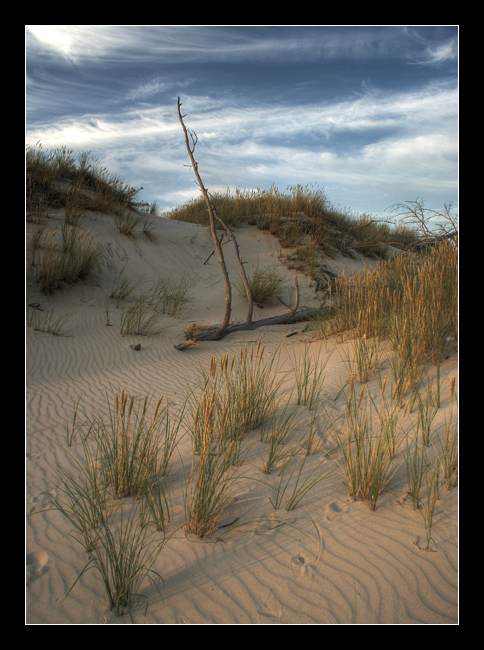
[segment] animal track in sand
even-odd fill
[[[308,576],[312,575],[314,571],[314,567],[308,560],[304,554],[299,553],[291,558],[291,564],[294,568],[297,573],[302,576]]]
[[[257,612],[262,616],[272,618],[277,618],[281,617],[282,613],[282,609],[280,599],[277,594],[275,590],[271,589],[267,597],[262,605],[258,608]]]
[[[336,500],[327,505],[324,511],[324,515],[325,519],[331,521],[339,518],[344,515],[344,514],[348,509],[348,504],[340,500]]]
[[[29,511],[29,515],[30,515],[49,509],[51,505],[53,500],[56,496],[56,492],[54,489],[50,489],[41,493],[36,497],[31,500],[34,505],[32,505]]]
[[[33,551],[35,552],[28,553],[26,557],[26,582],[29,584],[43,575],[49,570],[48,563],[48,554],[44,551]]]

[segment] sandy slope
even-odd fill
[[[183,328],[191,322],[212,323],[222,320],[225,294],[216,256],[203,264],[214,248],[208,230],[194,225],[157,219],[155,226],[156,242],[149,242],[142,233],[134,241],[118,233],[109,217],[93,214],[84,218],[83,225],[95,233],[104,251],[104,260],[94,278],[48,297],[39,292],[32,277],[32,268],[27,267],[27,303],[40,303],[42,309],[74,314],[60,337],[26,328],[26,533],[26,623],[31,624],[123,624],[131,621],[109,610],[101,579],[94,570],[86,573],[66,599],[66,593],[87,561],[85,553],[69,535],[69,525],[59,512],[48,508],[55,493],[55,464],[75,470],[71,454],[79,453],[80,445],[66,446],[66,428],[76,399],[87,409],[105,408],[105,393],[111,386],[141,395],[151,392],[181,404],[187,390],[200,377],[200,367],[208,368],[211,357],[237,353],[241,346],[262,339],[267,359],[278,352],[283,394],[294,388],[291,359],[299,358],[309,346],[310,354],[328,356],[322,403],[337,416],[344,412],[344,402],[335,399],[349,375],[345,359],[346,344],[336,340],[314,342],[303,323],[235,333],[218,342],[203,342],[180,353],[173,346],[184,341]],[[223,524],[243,515],[251,505],[250,517],[260,516],[257,524],[237,529],[222,541],[203,542],[178,532],[164,547],[154,567],[163,577],[162,599],[148,583],[143,593],[150,598],[146,615],[143,601],[133,612],[137,624],[454,624],[458,622],[458,490],[445,491],[438,503],[433,531],[436,552],[421,550],[414,542],[425,537],[422,515],[412,508],[406,496],[405,466],[401,464],[373,513],[366,504],[349,499],[342,475],[338,469],[321,481],[293,511],[274,510],[270,501],[280,477],[263,474],[262,467],[267,448],[254,431],[247,436],[251,444],[242,468],[246,478],[239,487],[244,492],[224,516]],[[160,275],[178,278],[185,273],[190,287],[190,300],[180,318],[163,317],[164,330],[159,336],[120,336],[119,327],[122,309],[111,305],[110,326],[106,325],[106,302],[114,277],[126,262],[130,277],[153,279]],[[278,262],[278,242],[256,228],[244,226],[236,231],[242,255],[248,267],[278,265],[292,289],[295,275]],[[184,466],[190,464],[191,446],[189,435],[181,439],[169,482],[173,510],[172,527],[183,525]],[[308,458],[308,472],[323,462],[329,470],[337,463],[323,453],[333,445],[327,439],[321,452]],[[255,319],[282,312],[284,307],[276,300],[263,310],[256,307]],[[246,303],[234,292],[233,321],[245,318]],[[442,365],[442,377],[457,376],[457,359],[454,355]],[[447,389],[435,425],[441,426],[448,404]],[[230,278],[239,277],[232,253],[227,250]],[[299,422],[301,432],[307,429],[311,413],[303,408]],[[314,289],[302,278],[303,296],[312,300]],[[346,258],[328,262],[340,271],[343,264],[356,263]],[[378,383],[372,378],[368,385],[376,398],[379,394]],[[286,338],[295,329],[301,333]],[[389,369],[383,362],[382,375]]]

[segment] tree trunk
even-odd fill
[[[198,184],[204,197],[209,215],[211,233],[214,241],[224,280],[226,293],[225,312],[224,318],[221,324],[214,332],[213,338],[216,339],[222,336],[230,321],[231,309],[231,286],[226,267],[222,249],[216,233],[214,214],[214,209],[207,191],[203,184],[198,171],[198,164],[194,158],[195,147],[198,139],[196,135],[193,131],[189,131],[185,126],[181,112],[181,105],[180,99],[178,96],[178,113],[180,122],[184,131],[186,146]]]
[[[182,105],[178,96],[178,116],[184,132],[186,145],[196,179],[204,197],[209,216],[211,234],[213,239],[224,279],[226,294],[225,313],[222,323],[199,331],[188,340],[181,344],[173,346],[179,350],[184,350],[196,344],[197,341],[210,340],[217,340],[232,332],[253,329],[263,326],[278,324],[284,324],[308,319],[319,311],[318,309],[306,310],[298,313],[297,309],[299,301],[299,289],[297,279],[295,279],[296,295],[294,307],[290,308],[289,313],[252,322],[253,306],[253,299],[243,264],[240,258],[238,244],[232,231],[223,221],[218,214],[215,206],[199,175],[198,164],[195,160],[194,155],[195,148],[198,141],[196,134],[185,126],[181,109]],[[220,223],[234,244],[236,258],[241,274],[246,293],[248,304],[248,313],[244,323],[237,323],[229,325],[231,312],[231,286],[221,245],[216,232],[215,219]]]

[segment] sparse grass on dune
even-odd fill
[[[248,494],[248,482],[265,485],[271,493],[258,498],[276,509],[295,510],[307,495],[338,467],[344,476],[348,496],[366,501],[371,510],[376,510],[380,496],[391,484],[398,467],[405,463],[408,489],[414,508],[422,514],[426,537],[425,550],[430,550],[437,502],[442,495],[442,479],[447,490],[457,485],[457,444],[455,378],[450,378],[450,399],[441,397],[439,372],[436,387],[429,381],[419,387],[419,406],[411,420],[409,402],[403,410],[397,389],[380,380],[380,400],[366,384],[357,392],[355,374],[349,369],[349,380],[334,399],[318,404],[326,358],[310,361],[307,352],[293,362],[289,371],[298,390],[295,395],[282,392],[277,355],[266,356],[260,342],[231,357],[212,358],[209,371],[201,373],[201,382],[196,390],[186,392],[184,404],[175,410],[161,398],[154,404],[149,396],[134,396],[123,390],[108,394],[106,408],[82,414],[79,402],[75,403],[72,421],[66,433],[73,461],[69,470],[59,467],[57,493],[53,504],[72,526],[72,536],[88,553],[87,563],[74,584],[90,568],[97,570],[103,582],[110,606],[120,614],[131,611],[136,599],[143,597],[143,583],[150,582],[159,587],[163,578],[153,569],[158,555],[177,530],[203,539],[227,533],[250,522],[245,515],[221,526],[221,520],[234,503],[240,506]],[[185,431],[193,437],[190,470],[172,473],[183,480],[183,521],[171,522],[170,493],[174,482],[165,483],[172,457]],[[255,427],[261,431],[245,445],[250,451],[258,444],[264,478],[239,470],[242,463],[241,445]],[[446,404],[444,433],[432,426],[434,409]],[[315,440],[315,428],[323,429],[326,453]],[[314,389],[314,395],[307,395],[301,382]],[[324,499],[324,489],[317,498]],[[304,412],[311,415],[309,424]],[[337,403],[342,394],[344,403]]]
[[[120,178],[112,174],[96,160],[91,159],[90,152],[83,152],[76,154],[65,146],[51,150],[44,150],[41,144],[37,142],[36,146],[28,145],[26,152],[26,169],[27,191],[26,203],[28,216],[37,218],[44,215],[50,206],[66,206],[66,222],[84,210],[90,209],[108,213],[116,212],[124,207],[134,207],[138,205],[136,198],[139,191],[123,182]]]
[[[314,327],[318,336],[324,337],[338,332],[351,331],[357,339],[388,338],[395,353],[393,364],[395,376],[411,384],[418,384],[419,370],[427,363],[440,363],[445,349],[446,337],[457,337],[458,313],[458,251],[453,243],[445,240],[424,255],[400,255],[378,263],[374,269],[367,269],[349,276],[343,275],[337,280],[330,309],[315,320]],[[359,352],[369,354],[370,350],[366,349]]]
[[[50,294],[64,285],[85,279],[90,276],[97,266],[101,253],[95,242],[95,236],[81,228],[78,224],[64,223],[60,228],[56,226],[49,229],[37,224],[33,239],[31,263],[36,267],[37,275],[43,294]]]
[[[284,280],[278,272],[276,268],[272,268],[262,269],[258,267],[249,273],[247,278],[254,303],[259,305],[263,305],[278,294],[284,285]],[[236,287],[241,296],[246,298],[246,292],[242,282],[236,282]]]
[[[193,435],[195,448],[199,450],[203,432],[206,428],[208,409],[210,413],[210,420],[212,428],[211,440],[238,441],[249,431],[261,425],[274,410],[277,392],[280,382],[275,377],[278,355],[274,355],[268,360],[264,359],[265,348],[259,339],[258,344],[241,348],[239,354],[230,358],[226,354],[220,359],[212,358],[210,373],[202,372],[203,382],[201,396],[196,396]]]
[[[413,228],[402,226],[390,228],[389,224],[373,219],[368,215],[352,215],[346,210],[341,210],[331,205],[322,189],[312,184],[298,185],[288,186],[284,192],[273,186],[266,190],[259,189],[249,190],[236,188],[234,192],[214,193],[212,197],[215,205],[222,219],[230,226],[236,226],[244,219],[277,237],[284,248],[295,248],[299,258],[299,264],[311,266],[306,256],[313,255],[315,249],[319,248],[327,254],[333,254],[337,251],[350,248],[366,255],[379,256],[385,254],[385,244],[390,243],[394,245],[404,247],[415,241],[417,236]],[[166,218],[208,225],[208,216],[203,197],[199,197],[165,214]]]

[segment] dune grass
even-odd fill
[[[378,497],[388,483],[395,469],[393,463],[395,455],[395,440],[393,436],[389,436],[388,419],[380,416],[374,401],[364,385],[357,397],[354,387],[354,379],[350,378],[349,395],[343,392],[346,404],[343,431],[339,431],[336,421],[332,420],[333,432],[340,458],[339,463],[348,488],[348,495],[356,500],[361,499],[367,502],[371,510],[376,510]]]
[[[330,308],[324,315],[319,315],[314,323],[314,330],[317,336],[323,338],[338,332],[353,332],[354,337],[362,344],[361,339],[389,339],[394,353],[394,375],[411,386],[417,385],[421,379],[422,368],[427,364],[439,364],[445,351],[446,337],[457,337],[458,319],[458,250],[449,240],[445,240],[424,255],[400,255],[378,263],[375,268],[365,270],[350,276],[342,275],[337,281]],[[368,360],[371,350],[361,350]]]
[[[188,299],[188,284],[186,278],[182,277],[177,283],[168,278],[161,277],[148,287],[145,278],[131,280],[125,276],[127,262],[121,269],[114,279],[109,297],[114,300],[116,307],[132,299],[132,303],[124,309],[121,319],[120,332],[123,336],[132,334],[141,335],[152,335],[157,334],[161,331],[160,320],[164,314],[174,317],[179,317]],[[108,317],[109,310],[107,305]]]
[[[71,319],[72,315],[68,313],[64,313],[60,315],[55,315],[55,311],[54,309],[47,312],[40,311],[35,307],[29,306],[27,312],[27,322],[29,327],[33,327],[34,330],[53,334],[55,336],[61,335],[65,327]]]
[[[226,445],[218,445],[216,450],[213,445],[212,428],[208,422],[212,414],[205,413],[204,427],[200,436],[198,454],[193,454],[190,478],[185,498],[185,515],[186,521],[184,529],[186,534],[193,534],[201,538],[212,536],[222,515],[235,496],[233,488],[236,467],[233,463],[234,453],[233,447],[238,444],[235,439]]]
[[[38,224],[34,233],[32,244],[31,263],[36,267],[37,279],[44,294],[49,295],[64,285],[85,279],[90,276],[97,267],[101,254],[99,247],[95,243],[95,236],[82,228],[79,223],[73,224],[63,223],[60,228],[56,226],[48,229]]]
[[[167,493],[163,485],[164,477],[168,474],[172,455],[178,443],[184,409],[173,409],[161,396],[153,407],[150,395],[137,397],[122,390],[107,394],[106,411],[83,412],[78,399],[74,406],[72,422],[67,431],[68,446],[72,447],[79,435],[81,453],[77,453],[79,445],[70,454],[72,461],[70,470],[57,467],[57,494],[53,503],[71,525],[71,535],[88,552],[88,560],[69,592],[87,570],[94,569],[101,575],[110,607],[120,614],[131,610],[136,599],[141,598],[143,585],[147,580],[157,587],[163,580],[152,568],[161,550],[171,536],[166,530],[170,515]]]
[[[284,278],[278,273],[276,268],[270,268],[262,269],[258,267],[248,274],[247,279],[251,291],[253,302],[258,305],[264,305],[278,294],[284,285]],[[235,284],[236,289],[242,297],[246,298],[246,291],[241,281],[237,281]]]
[[[294,357],[291,358],[295,380],[297,395],[297,403],[306,405],[310,410],[317,406],[324,385],[325,375],[325,370],[331,356],[331,352],[324,354],[322,346],[318,348],[317,354],[311,356],[309,346],[306,346],[301,360]]]
[[[260,426],[275,409],[276,398],[280,380],[276,380],[276,368],[278,352],[267,360],[264,359],[265,348],[259,339],[257,345],[245,346],[240,349],[240,353],[229,359],[227,354],[219,359],[212,357],[209,374],[202,369],[203,382],[201,395],[195,398],[194,408],[195,412],[193,435],[195,448],[199,450],[205,423],[205,415],[209,410],[212,423],[212,438],[239,440],[249,431]]]
[[[86,210],[96,210],[107,213],[116,212],[127,206],[133,208],[139,204],[136,199],[139,191],[123,182],[120,178],[112,174],[87,152],[76,153],[64,146],[56,149],[44,150],[41,143],[26,146],[27,216],[36,218],[44,216],[50,206],[66,206],[66,222]]]
[[[274,185],[267,189],[247,189],[237,188],[233,191],[213,193],[212,198],[222,219],[230,226],[237,226],[243,219],[277,237],[283,248],[294,248],[298,258],[297,264],[310,272],[313,265],[316,248],[332,256],[337,251],[352,249],[367,255],[385,256],[385,243],[405,247],[418,239],[415,230],[406,226],[390,227],[386,222],[378,221],[365,214],[357,215],[331,205],[323,189],[316,184],[295,184],[280,190]],[[164,214],[168,218],[208,226],[208,217],[202,196]]]

